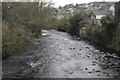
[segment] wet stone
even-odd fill
[[[102,72],[100,70],[96,70],[95,72]]]
[[[94,61],[91,63],[96,64],[96,62]]]
[[[113,68],[116,70],[117,70],[117,68]]]
[[[105,52],[100,52],[103,54]]]
[[[88,68],[85,68],[85,70],[88,70]]]
[[[97,57],[100,58],[101,58],[101,56]]]
[[[83,49],[78,49],[81,50]]]
[[[105,57],[104,59],[106,60],[109,59]]]
[[[108,69],[110,67],[105,66],[104,69]]]
[[[98,60],[96,57],[95,60]]]
[[[81,55],[79,52],[77,55]]]
[[[41,41],[36,41],[39,42]]]
[[[50,60],[54,59],[54,57],[49,57]]]
[[[112,63],[107,64],[110,66],[112,66]]]
[[[83,58],[85,58],[84,56]]]
[[[94,63],[91,65],[96,66],[96,64]]]
[[[70,74],[73,74],[74,71],[70,70],[72,71],[69,71]]]
[[[97,76],[101,76],[99,73]]]
[[[86,55],[86,57],[90,58],[89,57],[91,56]]]
[[[71,50],[72,50],[72,48],[68,48]]]
[[[70,48],[68,49],[73,50],[74,49],[75,51],[75,48]]]
[[[114,78],[117,78],[118,76],[119,75],[115,75]]]
[[[75,49],[74,47],[73,49]]]
[[[85,46],[85,48],[90,48],[87,46]]]
[[[106,76],[110,76],[108,73]]]
[[[92,73],[90,70],[88,73]]]

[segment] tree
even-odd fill
[[[104,38],[106,42],[106,45],[108,45],[112,43],[112,39],[115,35],[116,37],[116,27],[114,17],[115,16],[110,15],[103,17],[101,20],[102,25],[101,28],[102,29],[101,33],[103,33]]]
[[[80,14],[75,14],[70,20],[70,26],[71,24],[69,32],[74,35],[78,35],[79,33],[79,29],[81,25],[78,24],[83,20],[84,16],[83,18],[84,14],[82,13],[78,13]]]
[[[46,29],[46,27],[50,25],[49,21],[52,21],[51,4],[52,3],[41,3],[41,4],[38,2],[18,2],[20,3],[16,2],[3,2],[3,6],[2,8],[3,12],[3,16],[2,14],[4,25],[3,26],[3,35],[2,33],[3,37],[2,36],[3,44],[3,56],[8,56],[13,54],[18,53],[22,51],[27,48],[29,46],[28,42],[30,38],[30,36],[33,36],[38,37],[39,34],[40,36],[41,30],[42,29]],[[25,47],[26,45],[26,48]]]

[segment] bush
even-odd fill
[[[13,41],[9,41],[7,40],[3,42],[3,57],[12,55],[18,53],[23,52],[25,49],[25,42],[23,41],[16,41],[20,39],[18,38],[19,39],[14,38],[13,37]]]
[[[13,32],[7,27],[9,26],[4,23],[6,22],[3,22],[3,26],[2,39],[2,54],[3,58],[8,57],[8,56],[22,52],[26,50],[29,44],[28,43],[27,39],[26,39],[18,34],[19,33]]]
[[[69,29],[70,27],[69,32],[74,35],[79,35],[79,31],[80,27],[79,22],[83,20],[83,15],[82,17],[83,13],[78,13],[80,14],[76,14],[70,19],[69,23],[70,21],[70,25]]]

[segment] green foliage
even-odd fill
[[[108,47],[113,49],[116,50],[117,48],[117,46],[118,42],[117,44],[118,40],[116,37],[113,37],[111,43]]]
[[[12,55],[18,53],[19,53],[25,50],[25,45],[24,41],[18,41],[19,39],[19,37],[15,37],[11,38],[14,39],[10,41],[6,40],[7,41],[3,40],[3,57]]]
[[[3,24],[3,32],[2,36],[4,37],[2,37],[3,43],[2,41],[3,45],[3,57],[9,56],[14,54],[19,53],[25,50],[26,50],[29,45],[28,42],[28,38],[29,40],[31,36],[36,37],[38,37],[41,33],[41,29],[46,29],[52,21],[53,17],[52,19],[51,4],[52,3],[40,3],[39,5],[39,2],[18,2],[20,3],[16,2],[3,2],[2,4],[3,16],[2,14]]]
[[[62,31],[68,31],[69,24],[68,20],[68,16],[65,16],[63,19],[59,20],[58,19],[57,30]]]
[[[118,38],[116,36],[116,30],[115,17],[112,15],[108,15],[102,18],[101,21],[101,25],[102,23],[101,27],[99,24],[94,24],[90,21],[90,17],[93,13],[90,11],[91,12],[86,13],[88,12],[82,12],[78,14],[73,15],[68,21],[66,18],[62,19],[61,23],[62,23],[64,24],[60,24],[60,30],[69,32],[70,33],[74,35],[80,35],[81,30],[82,32],[81,28],[83,27],[85,28],[83,32],[84,33],[85,31],[85,35],[84,38],[95,41],[96,42],[112,49],[118,50],[116,49],[119,48],[120,50],[120,46],[116,44],[120,43],[120,39],[119,41]]]
[[[103,37],[106,43],[103,43],[107,46],[109,46],[112,42],[112,40],[113,36],[117,36],[114,34],[116,31],[116,27],[115,23],[114,16],[110,15],[107,16],[102,18],[101,21],[102,24],[101,29],[102,29],[101,32],[103,34],[101,34]]]
[[[85,18],[82,16],[85,16],[84,13],[78,13],[80,14],[76,14],[70,19],[69,24],[70,22],[70,28],[69,32],[74,35],[79,35],[79,30],[81,25],[79,23]]]
[[[2,44],[3,42],[2,47],[2,52],[3,58],[11,55],[25,51],[25,50],[28,46],[28,41],[27,43],[26,39],[23,38],[18,35],[18,33],[14,32],[11,33],[11,30],[9,30],[7,24],[6,26],[4,22],[3,26],[2,39]]]
[[[111,15],[106,15],[108,16],[103,17],[101,20],[102,25],[97,27],[95,26],[93,27],[92,32],[93,37],[92,40],[96,41],[96,42],[101,44],[112,49],[117,50],[117,45],[119,42],[119,41],[116,35],[117,27],[116,29],[115,18],[114,20],[115,17]],[[118,46],[119,47],[120,49],[120,46]]]
[[[85,27],[86,37],[87,39],[91,39],[92,37],[92,31],[91,33],[93,26],[93,25],[89,23],[82,25]]]

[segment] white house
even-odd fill
[[[114,16],[115,14],[115,5],[116,4],[112,5],[111,6],[109,9],[112,13]]]
[[[100,19],[101,21],[102,17],[107,16],[105,15],[96,15],[97,24],[100,24],[101,25]]]

